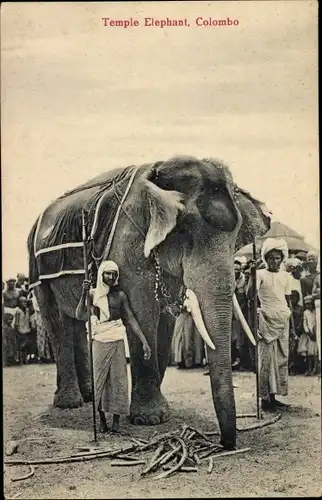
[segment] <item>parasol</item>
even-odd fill
[[[279,221],[271,222],[271,227],[269,231],[264,235],[256,238],[256,247],[257,251],[260,251],[264,240],[268,238],[283,238],[286,242],[288,246],[289,252],[296,252],[303,251],[307,252],[311,250],[316,251],[317,250],[306,242],[303,236]],[[252,259],[253,249],[252,244],[248,244],[237,251],[235,255],[238,256],[244,256],[248,259]]]

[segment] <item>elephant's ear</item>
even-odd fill
[[[160,244],[173,229],[176,225],[178,214],[184,210],[183,195],[176,191],[169,191],[160,188],[150,181],[146,180],[145,183],[146,187],[150,213],[150,222],[145,241],[144,250],[144,254],[147,259],[153,249]]]

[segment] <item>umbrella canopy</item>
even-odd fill
[[[288,246],[289,252],[310,251],[318,251],[306,242],[305,243],[304,237],[295,231],[280,222],[276,221],[272,222],[270,230],[264,235],[256,238],[256,246],[257,254],[259,253],[262,247],[263,241],[268,238],[283,238],[286,242]],[[252,244],[248,244],[240,249],[235,255],[238,256],[244,256],[249,259],[253,256]]]
[[[278,221],[274,221],[273,223],[272,221],[269,231],[262,236],[257,238],[257,239],[262,240],[269,238],[282,238],[286,239],[286,237],[288,237],[298,239],[304,241],[304,237],[295,231],[284,224]]]

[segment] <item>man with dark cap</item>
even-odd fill
[[[28,290],[28,278],[22,273],[18,273],[17,276],[16,287],[20,292],[20,296],[25,296],[27,299],[29,291]]]
[[[303,299],[307,296],[312,295],[313,284],[316,277],[318,273],[317,272],[318,256],[315,252],[311,251],[307,253],[307,260],[306,264],[308,272],[308,274],[300,279],[301,286]]]

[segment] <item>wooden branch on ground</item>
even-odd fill
[[[161,443],[158,447],[151,459],[149,464],[148,465],[141,473],[141,475],[144,475],[148,473],[154,467],[162,453],[164,449],[164,443]]]
[[[145,464],[145,462],[144,460],[128,461],[117,461],[115,460],[110,463],[111,466],[132,466]]]
[[[22,493],[22,491],[18,492],[11,498],[14,499],[15,499],[19,497]]]
[[[257,423],[252,424],[249,426],[242,428],[238,428],[236,429],[240,432],[243,432],[256,429],[262,428],[266,426],[271,425],[275,423],[281,418],[281,414],[276,415],[276,416],[269,420],[264,420]]]
[[[140,465],[145,465],[140,476],[146,476],[151,473],[157,473],[153,479],[158,480],[180,472],[197,472],[200,465],[206,460],[208,461],[207,473],[213,472],[215,458],[231,456],[247,452],[250,448],[226,451],[221,445],[214,442],[210,436],[219,434],[219,432],[205,432],[184,423],[179,429],[161,434],[155,433],[147,440],[131,437],[133,444],[113,449],[109,448],[89,447],[78,448],[80,452],[68,456],[34,460],[4,460],[5,465],[40,465],[81,462],[102,458],[111,460],[111,466],[128,467]],[[273,423],[280,419],[280,414],[269,421],[258,422],[242,430],[248,430],[260,428]],[[254,417],[254,414],[240,414],[238,418]],[[33,475],[29,474],[15,480],[21,480]]]
[[[182,455],[180,461],[176,464],[170,469],[160,474],[153,479],[156,480],[164,478],[171,474],[180,469],[182,465],[183,465],[188,457],[188,454],[187,447],[184,441],[179,437],[175,438],[178,440],[181,445],[182,449]]]
[[[250,448],[242,448],[244,449],[233,450],[220,453],[215,454],[217,455],[212,456],[213,459],[218,458],[224,457],[226,456],[230,456],[234,455],[239,454],[250,451]],[[203,458],[205,458],[204,456]]]
[[[80,456],[69,456],[57,458],[44,459],[32,460],[24,460],[20,459],[16,460],[6,460],[3,462],[7,465],[41,465],[52,464],[67,463],[87,461],[99,458],[106,458],[113,457],[121,453],[133,451],[136,451],[138,447],[136,446],[129,446],[129,447],[106,451],[103,450],[99,452],[85,454]]]
[[[29,465],[30,469],[30,472],[28,474],[15,478],[11,478],[11,481],[14,482],[25,480],[33,476],[35,471],[34,467],[31,465]]]

